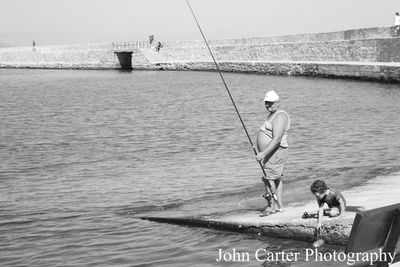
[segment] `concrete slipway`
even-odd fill
[[[260,217],[260,211],[232,212],[223,214],[199,215],[187,217],[183,216],[177,217],[170,216],[154,217],[143,217],[142,219],[159,222],[214,228],[219,229],[257,233],[264,235],[297,240],[310,241],[315,241],[314,231],[317,219],[313,218],[305,219],[302,218],[304,211],[317,211],[317,206],[314,201],[300,206],[295,204],[285,207],[284,213],[277,213],[264,217]],[[357,211],[367,210],[385,206],[395,204],[400,202],[400,173],[396,173],[389,176],[376,177],[362,185],[343,192],[346,197],[348,209],[343,215],[337,218],[328,218],[324,216],[321,236],[327,244],[338,245],[345,245],[349,237],[353,222]]]

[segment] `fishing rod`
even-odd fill
[[[194,18],[198,28],[203,38],[206,45],[215,65],[218,72],[221,78],[227,92],[234,107],[240,121],[249,141],[252,148],[255,154],[257,156],[257,152],[250,137],[246,127],[243,121],[238,109],[236,105],[229,89],[222,74],[214,56],[211,50],[207,40],[200,26],[192,8],[188,0],[186,0],[186,2]],[[271,193],[273,198],[279,209],[281,209],[281,207],[278,202],[276,194],[272,189],[270,182],[266,179],[268,188]],[[258,162],[262,170],[264,177],[266,177],[266,173],[261,162],[259,160]]]

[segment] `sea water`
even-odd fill
[[[263,190],[259,166],[219,76],[212,72],[139,72],[55,70],[2,70],[0,77],[0,266],[200,266],[235,265],[216,261],[220,250],[253,251],[261,249],[298,252],[312,245],[307,243],[248,234],[157,223],[141,220],[141,216],[208,214],[262,209],[265,204],[261,197]],[[349,80],[231,74],[223,74],[250,135],[254,139],[266,115],[263,98],[266,91],[274,89],[281,96],[281,107],[290,114],[291,126],[289,137],[290,155],[284,177],[284,205],[293,205],[313,200],[308,187],[315,179],[324,179],[331,187],[343,190],[356,186],[378,176],[392,175],[400,171],[400,107],[400,85]],[[262,262],[236,262],[238,266],[261,266]],[[285,266],[285,262],[277,261],[267,266]]]

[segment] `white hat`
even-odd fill
[[[272,91],[268,91],[265,96],[264,101],[264,102],[268,101],[266,102],[274,102],[278,100],[279,100],[279,96],[278,95],[275,91],[271,90]]]

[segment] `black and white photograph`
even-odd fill
[[[376,266],[400,266],[400,2],[393,0],[374,1],[348,0],[327,1],[263,0],[0,0],[0,267],[11,267],[165,267],[257,266],[262,267]]]

